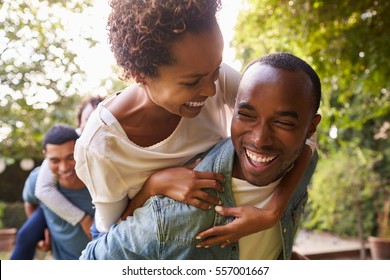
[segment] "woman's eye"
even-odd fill
[[[217,80],[219,76],[219,72],[221,67],[218,67],[213,74],[212,79],[213,77],[214,82],[215,81]]]
[[[199,84],[199,81],[195,81],[195,82],[188,83],[184,83],[184,86],[189,87],[194,87]]]

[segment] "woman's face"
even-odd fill
[[[215,82],[218,78],[220,65],[222,61],[223,43],[222,35],[218,25],[216,23],[214,28],[210,31],[194,34],[189,33],[185,34],[181,40],[173,44],[171,49],[174,59],[173,65],[159,66],[157,77],[146,77],[144,80],[145,89],[150,100],[157,105],[164,108],[171,113],[182,117],[193,118],[199,114],[207,99],[216,93]]]
[[[80,122],[80,126],[79,127],[81,133],[83,131],[88,119],[89,118],[91,114],[95,109],[91,104],[87,104],[83,110],[81,114]]]

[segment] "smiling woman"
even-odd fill
[[[232,108],[240,74],[224,64],[219,70],[222,59],[223,40],[215,15],[220,3],[216,0],[212,1],[200,0],[183,2],[178,0],[159,1],[111,1],[112,9],[109,19],[109,37],[117,62],[122,67],[124,79],[132,79],[138,84],[132,84],[121,92],[108,98],[91,117],[82,136],[77,143],[75,155],[77,173],[90,189],[97,209],[97,228],[105,232],[123,213],[130,197],[131,199],[130,213],[144,202],[153,192],[168,194],[179,200],[191,203],[203,208],[207,208],[218,203],[218,199],[207,195],[201,200],[202,192],[196,188],[192,190],[192,184],[184,183],[184,192],[179,185],[168,188],[161,186],[147,188],[135,198],[148,176],[154,171],[173,166],[180,166],[197,154],[206,150],[223,138],[227,137],[228,118],[226,112],[226,106]],[[215,188],[220,188],[219,184],[211,183],[209,175],[201,174],[198,179]],[[105,143],[109,139],[117,143],[108,149]],[[188,178],[187,170],[180,168],[180,172],[186,172],[184,178]],[[119,176],[105,176],[106,171]],[[174,9],[177,17],[171,17]],[[151,13],[144,13],[145,9],[149,9]],[[116,163],[114,167],[109,161]],[[99,145],[105,145],[105,150]],[[157,20],[164,17],[164,21]],[[133,22],[138,17],[139,21]],[[101,126],[102,121],[106,126]],[[88,168],[92,164],[94,168]]]
[[[106,30],[107,21],[110,8],[107,1],[94,0],[93,6],[84,12],[93,23],[92,36],[98,41],[96,45],[90,48],[81,48],[78,45],[79,55],[78,60],[82,68],[88,75],[85,85],[83,87],[83,91],[96,92],[100,92],[105,95],[107,91],[101,86],[101,81],[107,79],[116,79],[117,75],[113,71],[112,67],[115,63],[113,55],[108,44],[108,36]],[[224,44],[223,61],[239,71],[241,68],[241,63],[235,60],[235,50],[229,46],[233,36],[234,28],[238,13],[242,6],[242,0],[221,0],[222,5],[221,9],[217,14],[218,20],[224,40]],[[82,32],[85,19],[82,20],[73,20],[72,23],[74,32]]]

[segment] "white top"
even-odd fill
[[[138,192],[148,177],[156,170],[182,165],[198,154],[207,150],[221,140],[229,136],[230,132],[231,113],[234,106],[237,89],[240,77],[240,73],[222,63],[219,78],[216,82],[216,95],[207,99],[206,103],[199,115],[194,118],[182,118],[174,132],[166,139],[150,147],[141,147],[130,141],[119,123],[109,110],[100,103],[97,109],[91,115],[81,136],[77,141],[75,148],[76,172],[80,179],[86,184],[96,207],[95,218],[97,229],[101,232],[106,232],[120,217],[128,202],[128,198],[133,198]]]
[[[282,249],[282,239],[279,224],[276,224],[275,226],[269,229],[248,235],[239,239],[239,260],[270,260],[277,259]],[[237,206],[247,205],[259,208],[265,208],[271,199],[280,180],[277,181],[266,186],[260,186],[262,187],[252,185],[243,179],[232,178],[232,186],[233,196]]]

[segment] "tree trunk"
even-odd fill
[[[355,211],[357,219],[357,223],[358,235],[361,246],[360,249],[360,259],[365,261],[366,257],[365,240],[364,235],[363,222],[363,218],[360,201],[359,200],[355,200]]]

